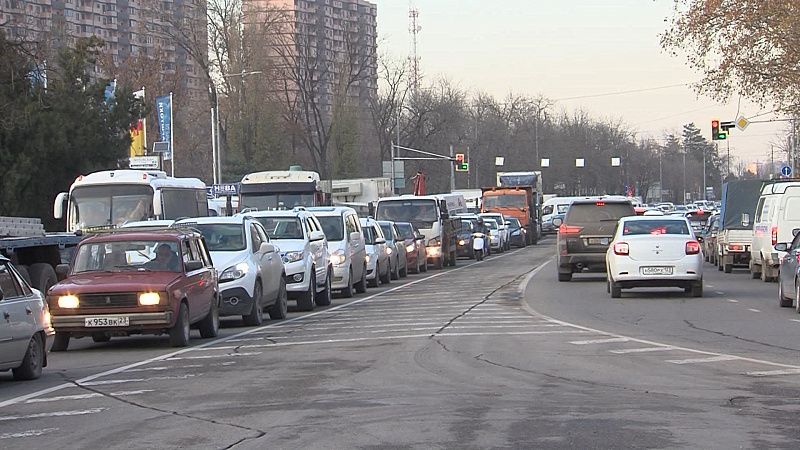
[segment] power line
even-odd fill
[[[661,86],[646,88],[631,90],[611,92],[598,94],[594,94],[570,97],[556,99],[553,101],[562,101],[578,99],[601,97],[627,94],[659,90],[672,88],[679,87],[689,86],[691,83],[680,83],[682,84],[677,84]]]

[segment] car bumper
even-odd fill
[[[606,253],[588,253],[576,254],[571,254],[558,256],[558,265],[561,267],[573,267],[577,266],[584,267],[595,270],[601,270],[605,271],[606,263]]]
[[[287,293],[293,293],[308,292],[309,277],[306,271],[306,266],[301,262],[292,262],[294,263],[285,264],[284,269],[286,274],[285,278]],[[294,278],[298,275],[300,276],[300,280],[298,281]]]
[[[236,287],[222,290],[221,294],[222,300],[222,304],[219,312],[220,316],[243,315],[249,314],[251,312],[253,303],[253,297],[242,287]]]
[[[331,288],[337,290],[343,289],[347,288],[350,282],[348,278],[349,278],[349,265],[343,265],[339,266],[333,266],[333,278],[331,284]]]
[[[165,312],[141,313],[90,314],[57,316],[52,316],[51,321],[53,328],[58,332],[69,332],[78,335],[89,335],[100,332],[107,332],[125,334],[140,334],[150,332],[162,331],[171,327],[173,322],[173,314],[170,310]],[[129,325],[125,327],[85,327],[85,318],[110,317],[119,317],[124,316],[129,317]]]
[[[624,288],[637,287],[688,287],[694,282],[702,280],[703,273],[702,258],[700,254],[675,261],[641,261],[625,260],[609,263],[610,278]],[[672,267],[672,275],[643,275],[641,270],[645,267]]]
[[[367,265],[367,272],[366,279],[369,280],[373,280],[377,277],[376,268],[375,255],[370,255],[370,261]]]

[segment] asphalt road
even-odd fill
[[[800,314],[776,306],[775,285],[752,280],[744,273],[725,275],[707,267],[705,299],[694,299],[675,293],[636,292],[611,300],[600,277],[580,275],[572,283],[557,283],[552,262],[553,241],[504,254],[481,263],[461,260],[458,268],[414,276],[352,300],[336,299],[332,307],[309,314],[292,313],[289,320],[251,329],[228,320],[219,339],[193,341],[193,347],[175,352],[159,337],[116,339],[107,344],[77,341],[68,353],[53,354],[42,380],[14,383],[7,375],[0,379],[0,448],[375,448],[476,448],[499,447],[526,448],[720,448],[795,447],[800,431],[793,425],[800,394],[800,362],[796,353]]]

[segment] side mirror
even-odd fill
[[[153,196],[153,213],[155,217],[161,219],[163,215],[162,194],[161,189],[155,189]]]
[[[202,261],[189,261],[185,263],[185,268],[186,272],[191,272],[199,270],[204,268],[204,265]]]
[[[777,243],[774,247],[775,250],[777,251],[784,252],[788,251],[789,245],[788,243]]]
[[[349,239],[351,241],[360,241],[361,239],[361,233],[357,232],[352,232],[351,234],[350,232]]]
[[[697,240],[699,243],[703,243],[704,240],[703,236],[696,236]]]
[[[420,241],[420,240],[424,241],[425,239],[424,235],[418,233],[418,234],[415,235],[415,240]]]
[[[510,226],[513,224],[509,221],[506,221],[505,224],[505,226]]]
[[[560,218],[553,218],[552,221],[553,226],[559,227],[560,226],[563,224],[563,220]]]
[[[323,231],[311,231],[309,235],[309,241],[313,242],[318,241],[324,240],[325,239],[325,235]]]
[[[62,281],[67,278],[70,268],[69,264],[58,264],[55,268],[56,275],[57,275],[57,280]]]
[[[386,239],[384,238],[378,237],[377,239],[376,237],[375,241],[374,241],[376,245],[385,244],[386,244]]]
[[[271,253],[275,252],[275,246],[271,243],[267,242],[263,242],[260,246],[259,251],[262,253]]]
[[[799,232],[800,234],[800,228],[796,228],[792,230],[792,234],[794,238],[795,235],[796,237]]]
[[[69,195],[67,192],[60,192],[56,197],[54,204],[53,215],[55,219],[60,219],[64,218],[64,209],[65,204],[68,199]]]

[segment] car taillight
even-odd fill
[[[739,252],[744,251],[744,245],[740,244],[729,244],[728,246],[728,250],[730,251],[734,251]]]
[[[773,246],[777,244],[778,242],[778,227],[774,225],[771,229],[771,242]]]
[[[570,226],[562,223],[562,224],[559,228],[559,233],[564,234],[579,234],[583,229],[583,227],[574,226]]]
[[[620,255],[622,256],[629,255],[629,244],[625,242],[617,242],[619,243],[615,243],[613,248],[616,255]]]
[[[687,242],[685,247],[685,251],[687,255],[692,255],[699,254],[700,252],[700,246],[699,242],[695,241],[690,241],[688,242]]]

